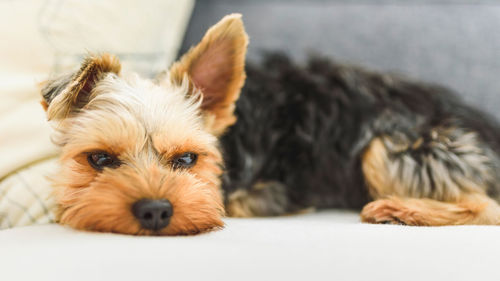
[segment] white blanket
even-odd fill
[[[391,281],[433,280],[474,281],[499,280],[498,268],[500,252],[500,228],[493,226],[412,227],[406,226],[360,224],[357,213],[329,212],[277,218],[226,219],[226,229],[202,235],[182,237],[137,237],[122,235],[81,232],[58,225],[31,226],[0,231],[0,264],[2,280],[69,280],[74,281],[121,280],[215,280],[219,281],[270,280],[336,280],[376,280]]]

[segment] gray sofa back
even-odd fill
[[[500,103],[500,1],[476,1],[426,0],[422,1],[388,0],[369,1],[355,0],[282,0],[255,0],[251,1],[233,0],[198,0],[183,45],[181,53],[200,40],[206,29],[226,14],[236,12],[242,13],[250,38],[249,59],[257,59],[263,50],[283,50],[299,60],[303,60],[311,52],[329,56],[338,61],[356,64],[383,71],[398,72],[417,79],[442,84],[451,88],[459,93],[469,102],[491,113],[500,119],[500,111],[496,110]]]

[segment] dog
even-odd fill
[[[411,81],[394,75],[380,74],[318,58],[312,59],[307,66],[294,65],[286,56],[276,54],[268,56],[261,65],[248,65],[246,88],[245,57],[248,40],[240,15],[232,13],[208,30],[202,40],[169,68],[152,80],[144,79],[132,73],[123,73],[118,59],[111,55],[88,55],[77,72],[46,81],[41,91],[43,106],[54,129],[53,141],[61,147],[60,169],[50,177],[58,207],[57,222],[77,229],[138,235],[188,235],[222,228],[224,215],[237,217],[272,216],[291,214],[314,208],[362,208],[361,217],[364,222],[419,225],[498,224],[500,216],[498,200],[499,126],[484,114],[464,104],[445,88]]]
[[[361,209],[361,220],[365,222],[428,226],[467,224],[500,224],[499,191],[499,179],[500,127],[490,116],[463,103],[456,94],[443,87],[414,81],[399,75],[378,73],[354,66],[339,64],[318,56],[312,58],[304,65],[297,65],[283,54],[271,53],[260,64],[247,66],[248,77],[235,111],[238,121],[220,140],[225,151],[226,174],[223,178],[227,214],[238,217],[271,216],[295,213],[310,208],[338,208]]]

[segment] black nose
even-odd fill
[[[139,221],[143,228],[156,231],[160,230],[168,225],[173,214],[173,208],[171,204],[168,200],[164,199],[159,200],[147,199],[142,199],[133,204],[132,208],[132,212]]]

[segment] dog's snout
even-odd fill
[[[133,204],[132,208],[132,212],[138,220],[143,228],[155,231],[161,230],[168,225],[173,214],[173,208],[169,200],[163,199],[159,200],[147,199],[142,199]]]

